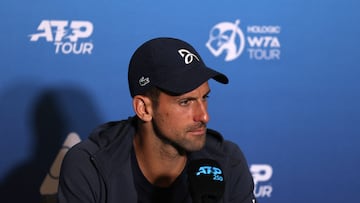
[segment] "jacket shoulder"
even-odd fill
[[[222,153],[224,155],[232,154],[235,149],[235,151],[239,150],[239,148],[237,144],[229,140],[224,139],[224,138],[221,133],[213,129],[208,129],[207,132],[207,142],[205,148],[208,150],[214,150],[218,152],[218,153]]]

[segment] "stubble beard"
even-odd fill
[[[180,155],[184,155],[188,153],[189,152],[199,151],[200,150],[204,147],[206,139],[206,130],[204,134],[202,135],[198,135],[196,140],[190,139],[188,139],[186,134],[190,133],[195,130],[202,128],[206,129],[206,127],[206,123],[200,123],[187,127],[184,131],[180,137],[183,139],[178,140],[174,140],[165,135],[164,134],[158,126],[156,122],[157,121],[152,120],[152,125],[155,133],[158,138],[165,144],[171,145],[172,146],[177,150]]]

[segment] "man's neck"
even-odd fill
[[[160,144],[154,144],[154,142],[142,139],[144,138],[136,134],[133,143],[137,162],[141,171],[148,181],[154,185],[161,187],[167,187],[171,185],[182,172],[185,167],[187,159],[186,155],[180,155],[174,147],[164,144],[161,146],[157,146]]]

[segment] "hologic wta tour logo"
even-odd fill
[[[254,182],[254,193],[256,198],[263,198],[267,197],[267,198],[271,197],[272,192],[273,188],[269,181],[271,180],[273,172],[273,167],[272,169],[271,165],[265,164],[252,164],[250,167],[250,171],[252,174]]]
[[[94,46],[92,42],[88,41],[93,32],[94,26],[90,21],[83,21],[51,20],[42,20],[37,28],[38,33],[30,34],[30,42],[38,42],[45,39],[45,42],[54,43],[55,54],[60,54],[58,53],[67,54],[91,54],[93,50]]]
[[[235,22],[221,22],[217,24],[210,30],[210,34],[206,46],[215,57],[219,57],[221,55],[225,55],[225,61],[232,61],[243,55],[245,50],[247,52],[250,59],[257,60],[280,60],[280,49],[281,47],[279,39],[279,35],[281,31],[281,27],[276,25],[251,25],[247,26],[245,34],[240,27],[240,20],[236,20]]]

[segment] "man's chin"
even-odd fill
[[[192,144],[191,146],[187,146],[186,150],[189,152],[194,152],[199,151],[204,148],[205,144],[205,140],[204,142],[196,144]]]

